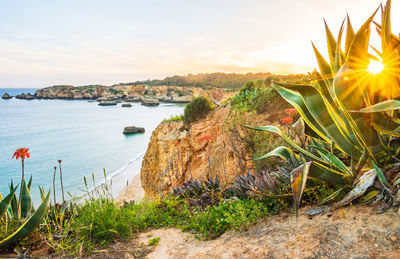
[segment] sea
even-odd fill
[[[115,198],[135,175],[139,174],[143,157],[146,151],[152,132],[163,120],[183,113],[184,105],[178,104],[161,104],[155,107],[142,106],[138,103],[132,103],[132,108],[123,108],[120,103],[116,106],[98,106],[96,102],[90,102],[86,100],[19,100],[14,98],[9,100],[0,100],[0,191],[3,197],[8,193],[10,182],[21,183],[21,160],[12,159],[13,154],[16,149],[23,147],[29,148],[30,158],[25,159],[25,178],[33,177],[31,192],[35,205],[40,201],[39,185],[48,191],[52,189],[53,181],[54,167],[57,166],[56,177],[56,201],[62,201],[58,165],[58,160],[62,160],[62,170],[64,190],[66,198],[80,197],[85,194],[84,176],[90,189],[104,183],[104,169],[109,185],[112,181],[112,193]],[[0,97],[6,92],[13,96],[22,93],[33,93],[38,89],[32,88],[0,88]],[[123,135],[123,129],[127,126],[145,127],[145,133],[130,135]]]

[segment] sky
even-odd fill
[[[311,41],[315,43],[322,53],[327,54],[323,19],[325,18],[334,35],[337,35],[339,27],[347,12],[356,31],[379,5],[380,1],[372,0],[175,0],[108,0],[25,0],[0,0],[0,87],[43,87],[59,84],[81,85],[94,84],[110,85],[116,83],[148,79],[160,79],[166,76],[218,72],[269,72],[281,74],[309,72],[316,66]],[[392,30],[396,35],[400,30],[400,18],[394,14],[400,13],[400,1],[392,0]]]

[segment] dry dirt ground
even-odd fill
[[[95,254],[90,258],[198,258],[344,258],[400,258],[400,221],[399,208],[392,209],[382,214],[374,214],[375,208],[363,206],[352,206],[328,214],[316,216],[312,219],[307,218],[305,212],[308,208],[302,208],[298,219],[289,213],[283,213],[266,219],[251,227],[246,231],[230,231],[215,240],[204,241],[198,240],[192,234],[182,232],[177,229],[158,229],[139,234],[137,238],[129,242],[116,244]],[[157,246],[148,245],[149,240],[157,237],[161,238]]]

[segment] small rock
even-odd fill
[[[120,106],[125,107],[132,107],[132,104],[128,103],[124,103]]]
[[[159,104],[159,100],[157,99],[143,99],[141,104],[145,106],[158,106]]]
[[[10,99],[13,97],[8,94],[9,93],[4,93],[2,97],[2,99]]]
[[[123,134],[129,134],[140,133],[144,133],[145,131],[146,130],[142,127],[129,126],[124,128]]]
[[[113,101],[102,101],[98,103],[98,105],[103,106],[113,106],[117,105],[117,102]]]

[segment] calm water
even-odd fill
[[[53,167],[57,165],[57,160],[62,158],[64,189],[74,195],[82,195],[84,175],[90,178],[91,173],[95,174],[97,183],[102,180],[104,167],[110,176],[116,176],[117,180],[126,184],[126,179],[118,179],[118,175],[128,164],[137,163],[135,172],[130,172],[126,177],[131,179],[134,174],[139,173],[141,160],[146,149],[152,132],[163,119],[183,113],[184,106],[178,105],[162,104],[158,107],[146,107],[134,102],[132,108],[122,108],[120,103],[116,106],[106,107],[97,106],[97,102],[53,100],[0,100],[0,190],[3,195],[8,192],[8,185],[11,179],[15,182],[19,182],[21,175],[21,160],[10,159],[17,148],[24,147],[30,148],[31,158],[24,161],[26,178],[33,174],[33,188],[30,192],[37,203],[40,197],[37,185],[41,185],[48,191],[52,185]],[[130,125],[141,126],[147,130],[144,134],[126,136],[122,134],[123,128]],[[0,89],[0,95],[7,91],[11,96],[23,92],[29,92],[33,93],[35,89],[28,90],[24,89]]]

